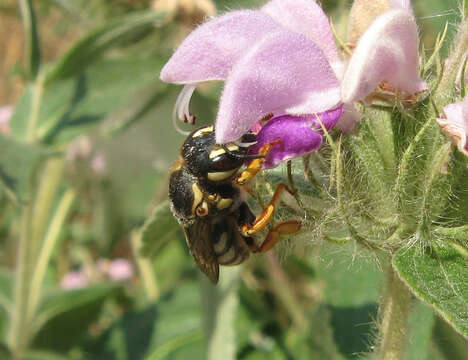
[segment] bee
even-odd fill
[[[297,233],[302,225],[296,221],[286,221],[278,224],[271,229],[260,246],[255,242],[254,235],[265,228],[272,218],[274,210],[284,190],[293,193],[284,183],[278,185],[270,202],[257,218],[246,203],[246,183],[260,171],[266,156],[273,146],[279,144],[280,140],[263,146],[257,155],[248,155],[249,144],[255,143],[255,134],[247,133],[241,139],[240,146],[235,143],[220,145],[215,143],[215,135],[213,126],[204,126],[190,133],[181,148],[180,156],[175,162],[170,172],[169,195],[172,213],[184,230],[187,244],[197,266],[215,285],[219,278],[219,265],[239,265],[249,257],[250,252],[261,253],[268,251],[278,242],[280,235]],[[247,160],[252,160],[243,172],[238,173]]]

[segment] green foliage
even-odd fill
[[[24,203],[30,200],[31,193],[30,193],[32,177],[37,167],[38,163],[47,153],[46,149],[36,145],[26,144],[0,134],[0,164],[0,183],[5,191],[17,202]]]
[[[33,80],[38,74],[41,62],[41,55],[39,42],[39,38],[37,30],[37,26],[36,17],[32,3],[32,0],[20,0],[19,3],[23,19],[23,24],[25,32],[25,51],[27,55],[27,70],[28,76]]]
[[[354,249],[350,246],[340,246],[331,244],[321,251],[320,258],[316,261],[318,277],[323,281],[325,287],[324,292],[324,302],[334,307],[349,308],[358,308],[365,305],[378,303],[379,291],[383,283],[383,275],[381,271],[378,267],[377,259],[358,258],[364,254],[353,254]]]
[[[143,246],[142,253],[146,256],[152,256],[169,240],[173,238],[175,232],[181,231],[180,226],[174,218],[170,209],[168,201],[163,203],[154,208],[151,216],[146,221],[142,229],[142,238]]]
[[[134,116],[134,112],[141,112],[140,108],[129,108],[142,93],[158,91],[165,85],[154,84],[154,79],[148,76],[148,72],[156,72],[162,67],[162,62],[158,58],[146,56],[130,56],[96,62],[78,76],[56,82],[39,90],[35,87],[28,88],[15,109],[11,122],[12,131],[20,138],[26,136],[28,124],[33,113],[37,111],[37,134],[43,142],[55,144],[63,144],[88,131],[112,112],[122,112],[124,108],[129,117]],[[35,105],[34,100],[37,91],[41,92],[40,103]]]
[[[393,265],[402,279],[406,282],[414,294],[435,308],[439,314],[457,329],[461,333],[468,337],[468,310],[467,306],[468,300],[468,284],[466,280],[468,276],[468,258],[447,243],[438,240],[431,242],[432,246],[424,249],[416,245],[409,248],[403,248],[396,253],[393,259]]]
[[[421,95],[421,101],[384,101],[357,105],[363,116],[356,133],[343,135],[332,129],[320,151],[260,173],[248,200],[257,214],[281,181],[297,191],[294,196],[285,195],[273,221],[294,219],[303,221],[301,234],[282,239],[274,253],[253,256],[242,266],[222,272],[218,288],[202,283],[185,243],[183,231],[173,216],[166,200],[168,172],[184,139],[173,130],[170,118],[179,87],[163,84],[157,76],[172,51],[187,33],[187,13],[171,17],[150,9],[150,0],[38,1],[19,0],[25,34],[24,89],[10,120],[11,134],[0,136],[0,182],[8,197],[0,193],[0,359],[40,360],[44,359],[137,360],[223,358],[251,359],[375,359],[370,353],[380,345],[379,325],[385,269],[389,261],[417,298],[410,299],[404,360],[463,358],[468,350],[468,342],[448,326],[467,336],[468,207],[467,162],[465,155],[454,149],[435,123],[445,103],[461,99],[464,89],[441,103],[429,93]],[[91,147],[71,160],[51,180],[56,186],[43,196],[50,199],[49,210],[61,192],[76,191],[76,204],[61,220],[57,244],[47,261],[38,310],[23,322],[26,343],[12,339],[16,314],[25,314],[37,284],[18,284],[22,274],[31,279],[38,269],[37,251],[44,245],[43,233],[53,224],[53,212],[21,222],[19,213],[40,207],[37,183],[45,179],[42,159],[48,156],[65,157],[76,138],[85,135]],[[449,25],[436,43],[431,37],[444,29],[445,20],[455,23],[458,14],[441,0],[413,1],[426,45],[422,73],[434,86],[442,77],[442,64],[455,28]],[[222,84],[199,86],[190,106],[199,126],[214,122]],[[119,256],[131,261],[135,272],[127,282],[114,282],[105,268]],[[86,276],[86,287],[74,290],[54,290],[58,281],[72,269]],[[52,63],[49,43],[43,34],[68,35],[71,29],[74,39]],[[345,18],[342,1],[329,1],[324,8],[334,13],[333,20]],[[235,8],[261,6],[264,0],[242,0],[235,3]],[[36,240],[25,259],[18,249],[31,239]],[[214,1],[221,13],[234,6],[229,0]],[[0,11],[20,15],[17,8],[0,5]],[[41,234],[29,228],[28,221],[40,222]],[[97,154],[106,159],[96,171]],[[142,249],[132,241],[142,238]]]
[[[140,13],[136,12],[110,21],[102,26],[90,32],[74,45],[47,74],[45,82],[47,86],[50,83],[66,79],[73,76],[77,76],[83,73],[87,67],[95,62],[107,51],[119,44],[127,37],[132,36],[143,29],[153,26],[159,26],[163,25],[161,13],[144,11]]]
[[[98,285],[82,289],[50,293],[44,300],[40,306],[37,313],[35,326],[37,330],[33,340],[33,346],[42,349],[52,349],[63,352],[68,350],[79,342],[88,329],[91,323],[96,322],[96,317],[108,297],[115,296],[121,290],[121,286],[110,284]],[[74,324],[70,328],[68,324]],[[67,331],[61,330],[67,327]]]

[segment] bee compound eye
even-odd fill
[[[199,206],[198,205],[195,211],[197,216],[202,217],[207,216],[209,212],[208,205],[204,200]]]

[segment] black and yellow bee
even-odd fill
[[[248,146],[239,146],[234,143],[219,145],[215,143],[214,130],[212,126],[205,126],[194,131],[188,136],[181,149],[181,154],[174,164],[171,170],[169,189],[169,196],[172,212],[184,230],[189,249],[197,265],[209,278],[213,283],[217,283],[219,276],[219,265],[238,265],[247,259],[250,252],[266,252],[276,244],[281,234],[291,234],[300,231],[300,223],[296,221],[288,221],[280,223],[272,228],[261,245],[258,247],[252,236],[266,227],[272,218],[275,206],[279,202],[281,194],[284,190],[291,192],[284,184],[279,184],[270,202],[260,216],[256,217],[245,202],[246,196],[245,184],[258,173],[267,154],[279,141],[263,146],[257,156],[248,155]],[[241,138],[241,143],[246,144],[255,142],[255,134],[249,133]],[[248,159],[252,161],[243,172],[237,173]]]

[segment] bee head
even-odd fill
[[[239,169],[249,157],[247,154],[249,146],[239,146],[234,143],[230,143],[221,145],[215,143],[215,135],[213,126],[205,126],[191,133],[187,138],[181,149],[181,154],[190,172],[198,178],[214,182],[220,182],[231,181]],[[243,143],[251,143],[255,141],[255,135],[251,134],[245,134],[240,141]]]

